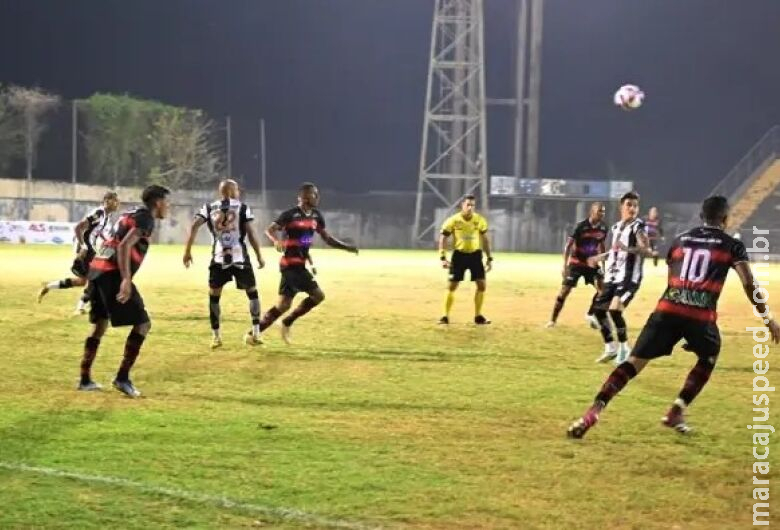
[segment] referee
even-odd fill
[[[487,235],[488,227],[487,219],[474,211],[476,202],[474,195],[465,195],[460,204],[460,211],[446,220],[442,227],[439,239],[439,250],[442,267],[449,269],[449,281],[443,316],[439,319],[439,324],[449,324],[449,316],[454,300],[454,293],[460,282],[464,280],[465,272],[469,271],[471,281],[476,282],[477,288],[474,299],[475,311],[474,323],[478,325],[491,324],[489,320],[482,315],[482,309],[486,287],[486,273],[491,270],[493,260]],[[451,235],[453,239],[453,251],[450,262],[447,259],[446,250],[447,240]],[[486,264],[483,264],[483,249],[486,256]]]

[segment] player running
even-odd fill
[[[624,362],[631,350],[628,343],[627,326],[623,312],[639,290],[643,275],[643,259],[658,254],[650,249],[643,221],[637,217],[639,210],[639,196],[634,192],[628,192],[621,197],[620,202],[621,220],[611,227],[612,244],[608,254],[606,266],[606,281],[594,302],[594,314],[598,321],[605,345],[605,351],[596,361],[602,363],[616,358],[617,365]],[[614,341],[609,316],[614,323],[617,333],[618,345]],[[588,258],[589,265],[594,266],[604,255]]]
[[[317,208],[320,196],[317,187],[311,183],[303,183],[298,190],[297,206],[282,212],[276,220],[268,226],[265,233],[278,251],[283,253],[280,263],[281,278],[278,303],[266,312],[260,323],[260,331],[264,330],[271,326],[280,316],[289,310],[296,294],[302,291],[308,295],[281,323],[281,337],[287,344],[291,343],[291,326],[297,320],[322,302],[325,296],[312,275],[306,268],[307,261],[313,264],[309,252],[316,232],[329,246],[358,254],[358,249],[335,238],[326,231],[324,218]],[[278,238],[278,232],[284,232],[285,238]]]
[[[237,288],[245,291],[248,299],[252,326],[243,339],[248,346],[262,344],[260,333],[260,301],[254,273],[245,242],[246,237],[254,251],[260,270],[265,266],[258,240],[252,224],[254,216],[249,207],[240,201],[240,191],[238,185],[234,180],[226,179],[219,184],[220,199],[210,203],[205,203],[192,221],[185,246],[183,261],[185,267],[189,268],[193,261],[191,251],[197,232],[202,225],[206,224],[212,236],[211,261],[209,267],[209,317],[213,335],[211,345],[212,349],[222,346],[220,327],[221,312],[220,299],[224,285],[234,279]]]
[[[576,287],[581,276],[586,284],[592,285],[596,288],[586,319],[595,330],[599,327],[594,315],[594,303],[602,286],[602,273],[599,267],[593,267],[588,264],[588,259],[604,252],[608,229],[603,220],[607,210],[602,202],[594,202],[590,209],[589,217],[577,224],[575,228],[567,239],[563,254],[564,263],[562,272],[563,282],[553,310],[551,318],[546,327],[551,328],[556,325],[558,317],[571,290]]]
[[[108,239],[104,242],[91,264],[88,277],[92,286],[90,292],[90,320],[93,329],[85,342],[83,357],[81,363],[81,379],[77,390],[88,391],[101,390],[101,386],[91,379],[91,368],[101,340],[110,322],[113,327],[132,326],[125,343],[123,359],[113,382],[114,387],[133,399],[141,395],[130,380],[130,371],[138,356],[143,343],[151,327],[151,323],[142,298],[132,279],[142,264],[149,247],[156,220],[166,218],[170,206],[168,198],[170,190],[158,185],[150,185],[142,191],[143,206],[122,213],[112,228]]]
[[[442,226],[438,245],[442,267],[449,270],[448,290],[445,301],[444,314],[439,320],[439,324],[447,325],[454,300],[454,293],[465,276],[465,271],[469,271],[471,281],[476,282],[476,290],[474,300],[475,313],[474,322],[478,325],[486,325],[492,323],[482,313],[486,284],[486,273],[492,269],[493,259],[487,234],[488,228],[487,220],[475,211],[476,200],[474,195],[465,195],[461,201],[460,207],[461,211],[447,219]],[[447,240],[451,235],[453,239],[453,251],[450,260],[447,260],[446,252]],[[487,263],[483,264],[483,248]]]
[[[71,268],[74,277],[44,283],[38,294],[37,300],[39,304],[45,295],[52,289],[67,289],[68,288],[86,286],[90,263],[103,240],[113,212],[118,209],[120,202],[116,192],[110,191],[104,194],[101,206],[97,207],[77,223],[74,229],[74,237],[76,245],[76,256],[73,261]],[[75,314],[84,314],[89,298],[89,289],[87,286],[83,292],[77,304]]]
[[[716,324],[717,302],[730,268],[736,269],[746,295],[754,307],[754,313],[762,318],[774,343],[780,342],[780,327],[769,311],[768,306],[753,295],[761,284],[753,276],[744,244],[725,233],[729,209],[727,198],[715,195],[703,201],[701,216],[703,224],[676,237],[667,255],[668,273],[668,285],[644,327],[630,356],[611,373],[596,396],[593,404],[580,419],[572,423],[568,429],[568,437],[581,438],[598,422],[600,414],[610,401],[654,358],[670,355],[675,345],[683,338],[686,342],[683,348],[696,354],[697,362],[690,371],[678,396],[662,420],[662,424],[682,434],[690,432],[691,428],[685,421],[684,412],[708,381],[717,361],[721,344],[719,330]]]
[[[664,240],[664,236],[661,219],[657,207],[651,207],[648,212],[648,216],[644,219],[647,234],[651,250],[657,250],[658,244]],[[654,266],[657,266],[659,257],[657,255],[653,257],[653,262]]]

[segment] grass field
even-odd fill
[[[612,403],[599,424],[582,442],[565,439],[565,427],[586,408],[610,368],[592,362],[602,349],[599,333],[586,328],[582,317],[592,294],[589,287],[573,291],[557,329],[543,329],[560,281],[558,257],[498,254],[489,282],[485,312],[495,323],[484,329],[472,325],[472,286],[466,283],[458,295],[450,329],[438,327],[445,277],[434,252],[364,251],[359,257],[333,251],[315,251],[326,302],[294,326],[294,346],[283,345],[274,327],[266,335],[266,346],[251,349],[240,340],[249,323],[244,294],[229,287],[223,298],[225,348],[210,352],[206,282],[207,249],[198,248],[192,270],[181,267],[179,247],[154,246],[136,279],[153,319],[153,328],[132,377],[145,398],[133,401],[112,390],[87,394],[75,392],[80,355],[88,326],[85,318],[70,316],[78,291],[53,291],[40,306],[33,302],[39,282],[66,276],[70,263],[69,249],[0,245],[0,321],[4,330],[0,361],[0,528],[252,528],[365,528],[678,529],[747,528],[752,523],[752,438],[745,426],[752,422],[752,339],[743,329],[756,323],[734,277],[727,284],[720,310],[724,346],[718,368],[688,416],[698,433],[684,439],[658,424],[695,358],[682,350],[653,364]],[[648,266],[646,282],[626,315],[634,339],[662,289],[666,268]],[[94,378],[108,387],[120,359],[126,328],[108,331],[95,364]],[[269,267],[259,275],[264,310],[275,301],[278,275],[273,252],[266,250]],[[770,290],[780,297],[780,267],[770,275]]]

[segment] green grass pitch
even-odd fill
[[[228,285],[223,296],[223,349],[211,352],[206,289],[208,249],[197,248],[193,269],[182,268],[180,247],[153,246],[136,279],[154,322],[132,377],[145,397],[133,401],[112,390],[86,394],[75,392],[82,345],[88,329],[87,318],[70,316],[79,291],[52,291],[40,306],[33,300],[40,282],[67,276],[71,258],[66,248],[2,245],[0,251],[0,528],[347,528],[700,529],[748,527],[752,521],[752,439],[746,427],[752,416],[752,337],[743,328],[757,323],[732,274],[719,307],[724,346],[715,374],[688,414],[698,433],[687,439],[660,427],[659,420],[678,390],[695,357],[681,350],[654,363],[611,403],[601,422],[582,442],[565,439],[565,427],[586,408],[610,368],[593,362],[602,349],[599,333],[587,328],[582,318],[593,290],[581,286],[572,293],[556,330],[543,329],[560,283],[560,257],[498,254],[489,279],[484,313],[495,323],[482,329],[471,325],[473,286],[465,282],[458,292],[450,329],[438,327],[446,277],[435,252],[366,251],[357,256],[322,249],[314,252],[326,301],[294,325],[292,346],[283,344],[275,327],[266,332],[264,347],[246,347],[240,338],[249,326],[246,296]],[[666,268],[647,264],[645,284],[626,314],[633,340],[662,290]],[[94,378],[108,387],[119,360],[127,328],[108,331],[95,364]],[[267,268],[259,273],[263,311],[275,302],[279,277],[274,251],[266,249]],[[780,297],[780,268],[774,266],[769,277],[769,292]],[[770,349],[770,367],[778,349]]]

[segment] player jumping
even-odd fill
[[[317,187],[311,183],[304,183],[298,190],[297,206],[282,212],[276,220],[268,226],[265,233],[278,251],[283,253],[280,263],[281,277],[278,303],[265,313],[260,323],[260,331],[264,330],[271,326],[280,316],[289,310],[294,298],[299,291],[309,295],[281,322],[281,337],[287,344],[291,342],[290,332],[292,324],[324,300],[324,294],[310,272],[306,268],[307,261],[311,262],[309,250],[316,232],[329,246],[358,254],[358,249],[335,238],[326,231],[324,218],[317,208],[320,196]],[[285,238],[278,238],[278,232],[284,232]]]
[[[714,196],[705,200],[702,205],[701,217],[703,224],[676,237],[667,255],[668,273],[668,285],[644,327],[630,356],[611,373],[596,396],[593,404],[581,418],[572,423],[568,429],[568,437],[581,438],[598,422],[600,414],[610,401],[654,358],[670,355],[675,345],[683,338],[687,342],[683,348],[697,355],[697,362],[688,375],[680,392],[662,421],[663,425],[684,434],[691,430],[684,418],[685,410],[701,391],[709,379],[718,358],[721,342],[716,320],[717,302],[730,268],[736,269],[746,295],[754,307],[754,313],[762,318],[774,343],[780,342],[780,327],[769,311],[767,305],[754,296],[762,284],[754,278],[744,244],[725,233],[729,208],[726,197]]]
[[[488,228],[487,220],[475,211],[475,195],[465,195],[462,200],[460,206],[461,211],[447,219],[442,227],[439,239],[439,251],[442,267],[449,269],[449,278],[447,295],[445,301],[444,314],[438,322],[445,325],[449,324],[449,316],[454,300],[454,293],[465,276],[465,271],[469,271],[471,280],[477,284],[474,300],[475,314],[474,321],[478,326],[492,323],[482,313],[486,284],[486,273],[492,269],[493,259],[487,234]],[[453,250],[451,259],[447,260],[446,252],[447,238],[453,237]],[[483,264],[483,249],[486,256],[486,264]]]
[[[611,227],[612,241],[606,264],[606,281],[594,303],[594,313],[598,321],[605,345],[604,353],[598,358],[596,362],[605,362],[616,358],[617,365],[624,362],[631,350],[628,343],[627,326],[623,312],[638,291],[642,279],[644,258],[658,254],[650,249],[643,221],[637,217],[639,209],[639,196],[634,192],[628,192],[621,197],[620,202],[621,220]],[[619,344],[615,344],[610,323],[609,316],[614,323]],[[588,263],[593,267],[604,255],[588,258]]]
[[[74,276],[61,280],[55,280],[44,284],[39,291],[37,299],[39,304],[48,292],[53,289],[67,289],[86,285],[90,264],[105,235],[105,231],[110,221],[111,214],[118,209],[120,202],[116,192],[111,191],[104,193],[102,205],[93,210],[76,224],[74,231],[76,246],[76,255],[70,268]],[[83,292],[77,304],[75,314],[84,314],[89,298],[89,290],[87,286]]]
[[[235,278],[236,287],[245,291],[249,302],[249,310],[252,322],[252,327],[243,338],[248,345],[261,344],[260,329],[260,299],[252,266],[244,239],[248,238],[256,256],[259,268],[264,268],[264,263],[256,234],[251,224],[254,217],[249,207],[240,201],[240,190],[235,180],[225,179],[219,185],[220,200],[204,204],[193,220],[189,230],[183,257],[184,266],[188,268],[193,262],[191,251],[198,229],[205,223],[212,236],[212,255],[209,267],[209,316],[213,335],[211,347],[216,348],[222,346],[220,327],[221,311],[220,302],[223,286]]]
[[[599,267],[592,267],[588,265],[588,258],[603,253],[605,248],[604,243],[608,230],[606,225],[603,221],[606,211],[605,206],[599,202],[595,202],[591,205],[589,217],[577,224],[574,230],[567,239],[563,254],[564,263],[562,272],[563,282],[553,310],[551,318],[546,327],[550,328],[556,325],[557,319],[571,290],[576,287],[581,276],[587,284],[593,285],[596,289],[586,318],[594,328],[599,327],[594,316],[594,303],[602,286],[602,275]]]
[[[133,399],[141,395],[130,380],[130,371],[138,356],[143,343],[151,327],[151,323],[142,298],[132,279],[142,264],[149,247],[156,220],[166,218],[170,206],[168,201],[169,189],[153,184],[142,191],[143,206],[122,213],[113,227],[109,238],[105,241],[92,261],[88,277],[92,285],[90,292],[90,321],[93,325],[91,333],[85,342],[83,357],[81,363],[81,378],[78,389],[85,391],[101,390],[101,386],[91,379],[91,367],[96,356],[100,342],[110,322],[113,327],[132,326],[125,343],[123,359],[113,382],[114,387]]]

